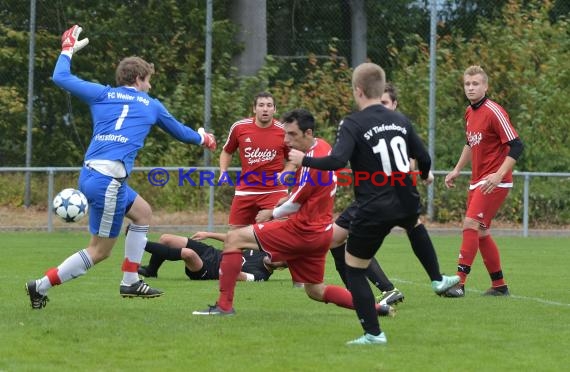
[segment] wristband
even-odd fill
[[[251,281],[255,281],[255,279],[254,275],[249,273],[245,273],[246,277],[246,281],[251,282]]]

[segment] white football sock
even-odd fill
[[[131,263],[135,263],[139,265],[141,263],[147,241],[147,234],[149,230],[149,225],[138,225],[130,224],[129,226],[127,235],[125,241],[125,260],[127,260]],[[139,281],[138,271],[133,272],[123,271],[123,276],[122,285],[130,285]]]
[[[86,249],[77,252],[70,256],[57,267],[57,275],[60,281],[60,284],[83,275],[94,265],[92,260]],[[37,291],[44,296],[52,285],[47,275],[37,281]]]

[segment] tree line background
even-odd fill
[[[570,112],[570,102],[567,88],[570,84],[570,2],[563,0],[440,0],[438,4],[435,169],[444,170],[453,168],[464,143],[463,115],[467,102],[463,94],[462,72],[470,64],[481,64],[490,76],[490,96],[506,108],[526,147],[516,169],[520,171],[567,172],[570,168],[570,151],[566,121]],[[88,107],[55,86],[50,79],[60,48],[60,33],[75,23],[81,24],[91,44],[74,56],[72,70],[82,78],[114,86],[115,65],[125,56],[138,55],[155,64],[157,73],[153,78],[151,95],[159,98],[176,117],[194,128],[204,125],[204,81],[206,0],[49,1],[37,0],[32,166],[79,166],[91,135],[91,119]],[[308,108],[318,119],[318,135],[332,141],[339,120],[354,109],[350,84],[351,70],[351,0],[267,0],[267,55],[263,65],[255,75],[241,76],[234,62],[244,47],[234,40],[238,27],[232,20],[232,0],[215,0],[214,7],[211,128],[222,144],[232,122],[251,114],[252,95],[266,89],[275,95],[280,114],[295,107]],[[427,142],[429,83],[429,1],[368,1],[364,1],[367,26],[367,58],[385,68],[389,80],[393,81],[399,90],[399,109],[411,118],[420,134]],[[30,11],[28,2],[17,0],[0,0],[0,166],[23,166],[25,161]],[[139,166],[194,166],[203,164],[202,149],[181,144],[159,130],[153,130],[137,160]],[[568,179],[536,179],[533,183],[533,221],[537,223],[569,223],[570,205],[565,199],[570,187]],[[154,193],[142,175],[133,175],[132,184],[149,202],[173,209],[202,208],[204,199],[195,188],[174,188],[164,193]],[[437,187],[435,220],[445,222],[461,216],[465,195],[460,192],[449,193]],[[22,188],[11,179],[10,186],[0,181],[0,205],[21,205]],[[520,193],[513,192],[503,217],[518,220],[520,215]],[[221,209],[228,207],[232,189],[219,188],[216,192],[216,204]],[[35,201],[43,204],[45,179],[35,177]],[[339,194],[339,209],[351,198],[350,192]],[[62,185],[73,181],[64,178],[57,181]],[[213,156],[215,164],[219,150]]]

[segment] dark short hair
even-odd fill
[[[256,94],[253,101],[253,107],[255,107],[259,98],[271,98],[273,102],[274,106],[275,105],[275,101],[274,97],[271,93],[267,92],[261,92],[257,94]]]
[[[295,109],[288,112],[283,115],[281,121],[286,124],[297,122],[298,128],[303,132],[309,129],[314,131],[315,125],[315,120],[313,115],[307,110],[299,108],[300,109]]]
[[[398,100],[398,92],[395,86],[390,82],[386,82],[385,88],[384,92],[388,94],[393,102]]]

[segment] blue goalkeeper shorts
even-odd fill
[[[89,205],[89,229],[92,234],[100,237],[109,238],[116,238],[120,233],[123,220],[125,215],[127,203],[127,185],[124,179],[118,179],[104,175],[91,168],[83,167],[80,174],[79,181],[79,190],[87,197]]]

